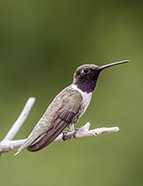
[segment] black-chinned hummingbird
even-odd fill
[[[28,137],[23,145],[19,147],[18,151],[16,154],[23,150],[23,149],[27,148],[27,150],[33,152],[38,151],[49,145],[53,140],[67,128],[68,128],[72,131],[75,130],[74,127],[78,120],[79,120],[86,110],[91,100],[92,96],[92,94],[96,86],[97,80],[101,71],[106,68],[125,63],[129,62],[127,61],[129,60],[124,60],[122,61],[116,62],[109,64],[101,66],[98,66],[94,64],[85,64],[81,66],[78,67],[74,74],[73,81],[73,83],[60,92],[54,99],[51,103],[47,109],[44,114],[34,128],[31,133]]]

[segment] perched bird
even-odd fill
[[[60,92],[54,99],[47,109],[30,134],[23,145],[19,147],[17,154],[24,149],[27,148],[27,150],[33,152],[38,151],[49,145],[56,137],[64,131],[64,129],[68,128],[73,131],[74,130],[74,126],[86,110],[91,100],[93,91],[94,91],[99,75],[102,70],[112,66],[121,64],[126,63],[129,61],[127,60],[117,62],[101,66],[98,66],[94,64],[85,64],[77,68],[77,70],[75,71],[73,79],[73,83]]]

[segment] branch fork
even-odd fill
[[[6,135],[2,141],[0,141],[0,153],[3,154],[1,153],[7,152],[20,147],[26,140],[27,139],[13,140],[16,135],[17,134],[27,118],[35,102],[35,98],[34,97],[30,97],[27,101],[21,113],[11,128]],[[119,131],[119,128],[117,127],[112,127],[108,128],[102,127],[104,128],[91,129],[90,131],[90,124],[88,121],[86,124],[78,129],[76,133],[72,134],[72,132],[68,132],[65,137],[69,140],[75,138],[80,138],[92,136],[99,136],[105,134],[114,133]],[[62,133],[53,141],[55,142],[59,142],[64,141],[63,138],[64,133]]]

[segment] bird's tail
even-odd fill
[[[22,151],[32,144],[34,140],[33,139],[31,135],[30,135],[23,144],[19,147],[17,151],[14,155],[15,157],[17,155]]]

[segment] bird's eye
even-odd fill
[[[87,74],[89,71],[88,67],[87,69],[86,67],[84,70],[83,68],[83,73]]]

